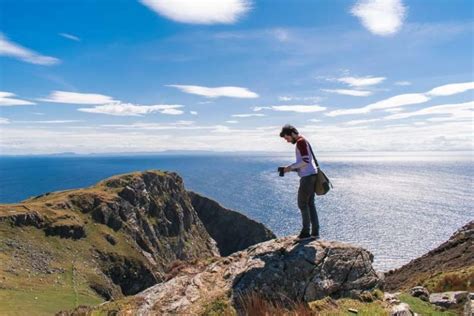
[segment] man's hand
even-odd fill
[[[287,173],[292,171],[290,167],[288,166],[287,165],[284,169],[284,173]]]

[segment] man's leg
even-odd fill
[[[309,205],[310,195],[308,191],[308,177],[304,177],[300,178],[300,185],[298,191],[298,208],[300,209],[302,217],[302,225],[303,223],[302,233],[307,234],[311,233],[310,232],[310,214]]]
[[[309,206],[309,212],[311,221],[312,229],[311,235],[315,236],[319,236],[319,221],[315,204],[315,193],[313,192],[310,197]]]

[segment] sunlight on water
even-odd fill
[[[371,154],[365,153],[341,154],[334,155],[322,154],[317,156],[322,168],[334,184],[334,188],[325,196],[317,196],[316,203],[323,239],[344,241],[364,247],[375,255],[374,265],[377,270],[383,271],[398,267],[423,254],[448,239],[455,231],[474,217],[473,159],[471,154],[450,153],[432,154]],[[1,201],[5,203],[17,202],[30,196],[52,191],[88,186],[112,175],[140,170],[159,169],[177,171],[184,179],[187,189],[194,190],[214,199],[224,206],[241,212],[254,219],[263,223],[279,236],[297,234],[301,228],[301,216],[295,199],[300,178],[294,173],[279,178],[276,168],[293,162],[293,155],[268,156],[169,156],[42,158],[1,158]]]

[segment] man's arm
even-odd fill
[[[299,160],[297,156],[297,161],[294,163],[290,165],[285,168],[287,171],[284,172],[292,171],[296,171],[301,168],[305,167],[306,165],[310,163],[310,158],[308,150],[306,141],[303,139],[298,140],[298,141],[296,145],[301,157]]]

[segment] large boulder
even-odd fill
[[[460,304],[465,304],[469,299],[469,293],[465,291],[447,291],[449,292],[436,293],[432,293],[429,297],[430,304],[434,304],[438,306],[446,308],[450,308]]]
[[[127,303],[127,312],[137,315],[164,314],[200,314],[208,304],[221,297],[228,297],[238,312],[241,308],[241,298],[256,292],[268,299],[291,303],[297,301],[312,301],[329,296],[333,298],[350,297],[357,297],[364,291],[373,289],[381,285],[381,281],[372,267],[373,256],[367,250],[344,243],[315,240],[298,241],[294,235],[264,242],[220,259],[198,270],[192,268],[163,283],[157,284],[136,295],[134,299],[135,305]]]

